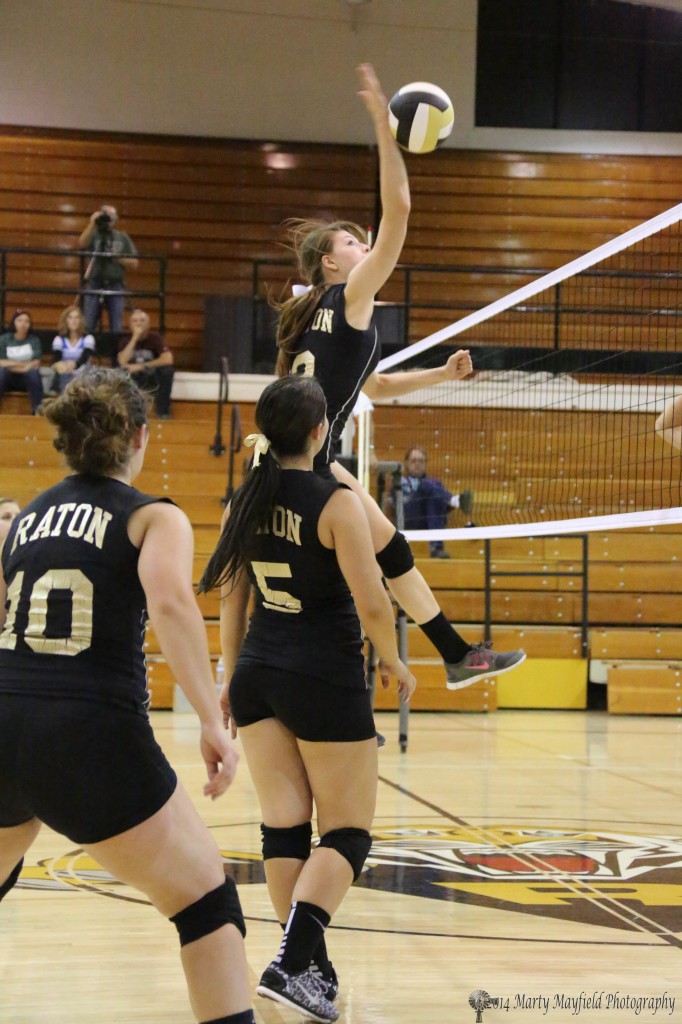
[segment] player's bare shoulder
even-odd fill
[[[128,521],[128,535],[131,542],[135,547],[140,547],[148,531],[152,527],[167,531],[170,544],[174,543],[171,538],[186,535],[192,535],[192,526],[186,514],[175,504],[163,501],[157,501],[145,505],[135,510],[131,515]]]
[[[318,535],[322,543],[328,547],[334,547],[333,534],[341,528],[351,526],[354,522],[361,521],[365,514],[359,497],[349,488],[345,486],[338,486],[325,505],[320,515],[318,523]]]

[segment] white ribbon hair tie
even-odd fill
[[[312,285],[294,284],[292,286],[292,292],[294,297],[299,297],[311,291],[313,287]]]
[[[261,456],[266,454],[270,446],[270,441],[262,433],[255,433],[247,436],[244,441],[244,445],[248,447],[254,447],[253,466],[255,468],[259,466]]]

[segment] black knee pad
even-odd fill
[[[376,554],[376,559],[386,579],[395,579],[411,570],[414,566],[414,558],[409,545],[405,538],[400,532],[396,532],[384,549]]]
[[[320,840],[319,847],[332,848],[347,860],[353,871],[354,881],[359,878],[365,861],[369,853],[372,843],[372,838],[366,830],[354,828],[343,828],[327,832]]]
[[[231,877],[226,877],[225,882],[170,918],[178,932],[181,946],[187,945],[217,930],[226,924],[234,924],[244,937],[247,933],[241,906],[235,882]]]
[[[14,886],[18,879],[23,866],[24,860],[22,858],[12,871],[7,879],[0,887],[0,900],[2,900],[10,891]]]
[[[299,825],[287,828],[274,828],[261,823],[262,844],[263,860],[274,858],[290,858],[304,861],[309,858],[311,851],[312,827],[310,821]]]

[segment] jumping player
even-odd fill
[[[325,397],[316,379],[292,375],[278,379],[264,390],[256,408],[256,449],[253,466],[225,514],[221,538],[199,585],[204,591],[221,584],[221,640],[228,682],[221,698],[226,723],[239,732],[262,810],[263,855],[269,892],[284,933],[279,952],[262,976],[257,993],[288,1005],[317,1021],[334,1021],[339,1015],[333,1004],[339,986],[324,945],[324,931],[353,880],[358,878],[372,843],[369,832],[375,809],[378,766],[376,734],[364,671],[360,622],[382,660],[385,672],[397,677],[401,699],[409,700],[416,682],[398,657],[392,608],[374,557],[368,521],[357,496],[333,478],[313,472],[314,458],[326,442]],[[246,619],[251,583],[256,587],[256,605],[247,633]],[[321,842],[311,853],[313,803]]]
[[[313,287],[307,292],[289,299],[281,306],[277,334],[279,374],[316,375],[327,399],[330,434],[315,461],[315,471],[343,482],[358,494],[368,517],[376,559],[397,602],[431,640],[445,662],[448,689],[458,689],[472,684],[476,679],[498,675],[519,665],[526,658],[523,651],[493,653],[490,643],[468,645],[447,621],[414,561],[409,545],[356,479],[335,461],[341,434],[361,389],[372,399],[397,397],[442,381],[463,379],[473,371],[469,351],[457,351],[440,368],[391,374],[376,373],[381,351],[376,327],[373,321],[374,296],[392,273],[404,244],[410,208],[409,184],[403,158],[388,126],[387,101],[371,65],[362,65],[359,70],[362,87],[360,94],[373,122],[378,146],[382,215],[375,245],[371,249],[360,226],[349,222],[294,221],[291,233],[302,279]]]
[[[204,625],[192,589],[193,536],[188,519],[174,504],[141,494],[131,483],[141,470],[148,438],[148,399],[123,371],[90,368],[44,405],[46,418],[57,428],[56,446],[74,473],[33,500],[14,520],[3,548],[0,602],[0,900],[17,882],[24,856],[44,822],[82,848],[115,877],[145,893],[157,909],[176,925],[193,1013],[202,1024],[254,1024],[243,941],[244,924],[234,881],[226,877],[218,848],[154,738],[147,714],[143,630],[148,612],[168,662],[201,720],[200,750],[209,776],[203,792],[214,799],[229,788],[238,758],[224,730],[211,672]]]

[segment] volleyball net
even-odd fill
[[[470,349],[475,373],[467,382],[449,381],[374,407],[370,422],[360,420],[359,464],[366,477],[376,459],[403,461],[406,451],[417,445],[427,453],[427,476],[438,478],[453,495],[469,488],[475,495],[469,522],[456,509],[448,518],[448,528],[437,531],[405,531],[412,540],[444,540],[482,536],[543,534],[682,522],[682,454],[656,434],[656,418],[675,395],[676,380],[682,373],[682,203],[575,260],[381,361],[379,372],[441,366],[456,349]]]

